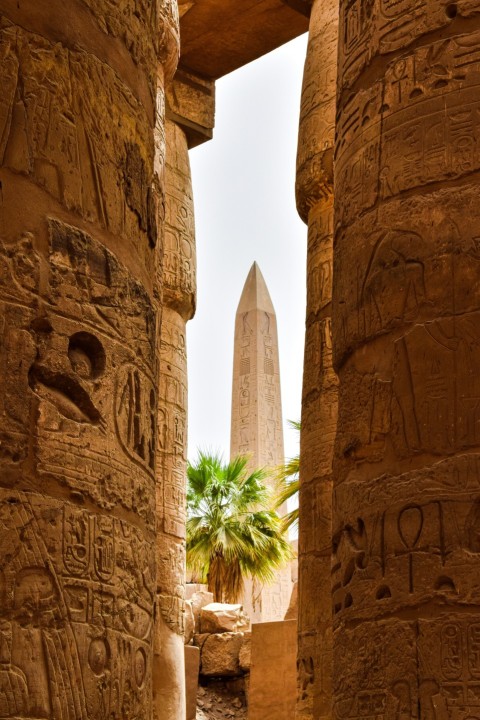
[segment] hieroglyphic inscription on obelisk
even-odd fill
[[[236,314],[232,397],[231,458],[240,454],[250,456],[249,469],[274,468],[284,462],[282,418],[277,327],[275,311],[264,279],[257,264],[254,263],[247,277]],[[290,568],[278,572],[276,580],[271,586],[262,588],[249,581],[246,585],[244,607],[252,622],[264,622],[283,619],[288,606],[291,589],[291,579]]]

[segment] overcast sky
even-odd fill
[[[190,151],[195,205],[198,270],[198,295],[196,316],[188,325],[189,403],[189,459],[195,458],[198,448],[218,450],[229,459],[234,323],[236,310],[244,283],[252,263],[256,260],[264,276],[276,311],[279,339],[281,385],[286,457],[298,453],[298,434],[288,429],[286,421],[300,419],[305,313],[305,291],[306,227],[296,214],[294,194],[295,163],[301,84],[307,39],[306,35],[216,82],[216,118],[213,140]]]

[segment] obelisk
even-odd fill
[[[249,455],[249,469],[274,468],[284,462],[284,453],[277,328],[275,311],[264,279],[258,265],[254,262],[247,277],[236,313],[232,395],[231,456]],[[262,587],[251,581],[246,582],[244,608],[252,622],[265,622],[283,619],[288,606],[291,590],[291,573],[289,567],[279,571],[273,584]]]

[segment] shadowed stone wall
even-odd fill
[[[156,277],[158,196],[163,182],[161,156],[154,171],[156,96],[162,97],[165,78],[173,75],[178,53],[177,3],[97,0],[48,3],[2,0],[0,19],[0,358],[2,381],[0,385],[0,648],[2,668],[0,715],[5,717],[81,719],[151,717],[152,624],[156,585],[155,548],[155,458],[158,378]]]
[[[338,0],[316,0],[312,6],[309,41],[303,81],[297,161],[296,197],[300,216],[308,224],[306,333],[302,411],[300,479],[298,657],[298,697],[296,717],[304,719],[331,718],[331,683],[332,637],[330,578],[331,574],[331,530],[332,464],[337,415],[337,379],[332,366],[331,309],[333,258],[333,147],[334,143]]]
[[[339,79],[335,176],[334,359],[340,381],[338,434],[336,443],[333,529],[334,687],[335,713],[343,718],[364,717],[459,718],[478,717],[480,668],[479,653],[480,624],[478,575],[480,566],[479,389],[480,338],[478,169],[480,8],[477,1],[442,2],[406,0],[342,0],[340,15]]]

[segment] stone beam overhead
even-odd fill
[[[213,133],[215,110],[215,81],[207,79],[186,71],[179,68],[173,81],[167,88],[166,95],[166,118],[180,126],[185,133],[189,149],[213,138]]]
[[[179,5],[181,20],[181,67],[210,79],[217,79],[264,55],[291,40],[308,31],[308,17],[310,3],[306,0],[180,0]]]

